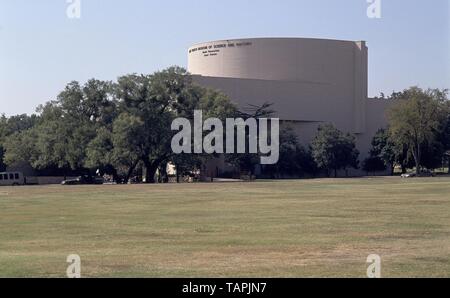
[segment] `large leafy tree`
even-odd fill
[[[115,93],[119,106],[120,113],[127,113],[140,123],[139,134],[136,139],[124,138],[123,146],[127,146],[126,141],[130,142],[127,147],[134,148],[136,156],[145,165],[145,181],[149,183],[155,182],[155,174],[158,169],[165,166],[173,157],[171,146],[171,140],[174,133],[171,129],[171,123],[177,117],[183,117],[193,121],[194,110],[202,109],[206,117],[217,117],[222,119],[235,112],[234,107],[224,95],[201,87],[193,83],[192,78],[183,68],[173,67],[149,76],[139,75],[130,75],[119,78],[118,82],[115,87]],[[117,132],[113,131],[113,138]]]
[[[110,118],[114,113],[113,103],[109,99],[110,84],[108,83],[95,80],[89,80],[83,88],[78,82],[72,82],[67,85],[64,91],[59,94],[57,100],[48,103],[44,106],[40,108],[41,116],[40,124],[36,128],[38,132],[37,148],[39,155],[35,162],[34,166],[38,168],[44,168],[54,166],[59,168],[76,170],[84,167],[86,156],[86,149],[91,140],[95,138],[97,129],[111,122]]]
[[[101,170],[101,172],[113,175],[115,181],[119,180],[116,161],[114,158],[114,146],[112,138],[112,131],[105,127],[101,127],[97,129],[95,138],[89,143],[86,149],[86,155],[85,166],[88,168]]]
[[[364,165],[364,169],[369,172],[382,171],[389,167],[391,175],[395,174],[394,173],[395,167],[397,165],[401,166],[403,172],[406,172],[406,169],[409,164],[409,159],[405,144],[398,142],[397,143],[393,141],[390,134],[388,129],[380,129],[373,138],[372,143],[372,148],[370,152],[370,157],[365,161]]]
[[[193,120],[194,109],[202,109],[205,117],[216,117],[222,119],[235,114],[235,106],[221,93],[200,87],[194,83],[191,76],[182,68],[173,67],[151,75],[129,75],[121,77],[115,84],[92,79],[82,86],[77,82],[70,82],[56,99],[38,108],[39,118],[33,127],[13,134],[9,133],[10,145],[6,150],[5,160],[9,163],[24,161],[29,162],[34,168],[41,169],[55,168],[71,170],[98,169],[116,176],[120,174],[127,180],[139,163],[146,167],[146,182],[154,182],[155,171],[175,159],[171,149],[171,123],[177,116]],[[0,120],[0,142],[7,128]],[[193,162],[186,163],[186,157],[182,163],[186,165]]]
[[[29,115],[20,115],[7,117],[3,114],[0,118],[0,171],[5,171],[7,166],[5,158],[6,149],[8,142],[7,140],[11,137],[26,131],[32,128],[36,123],[39,118],[35,115],[27,116]],[[22,150],[24,148],[18,148],[18,150]],[[10,148],[12,146],[7,146]]]
[[[311,145],[312,155],[318,167],[327,171],[329,176],[331,171],[334,171],[334,176],[337,177],[337,172],[342,169],[345,170],[351,167],[356,168],[358,167],[358,160],[359,152],[356,148],[355,141],[355,137],[349,134],[345,134],[340,131],[331,124],[326,124],[319,127],[318,132]]]
[[[96,129],[109,124],[115,113],[114,103],[111,99],[111,83],[105,82],[90,79],[83,87],[77,82],[70,82],[56,99],[38,107],[39,119],[30,131],[24,131],[22,136],[15,136],[11,143],[21,143],[23,148],[29,148],[27,155],[20,154],[21,149],[10,145],[6,153],[8,163],[28,162],[36,169],[56,168],[78,170],[84,167],[86,156],[86,149],[89,143],[96,135]]]
[[[413,156],[415,163],[417,173],[419,174],[423,165],[423,158],[424,152],[436,139],[436,134],[439,130],[442,122],[444,122],[448,115],[445,107],[447,98],[447,92],[433,89],[423,90],[417,87],[413,87],[401,93],[395,94],[396,104],[390,109],[388,114],[390,127],[390,134],[397,145],[406,145],[410,154]]]
[[[36,157],[39,156],[36,147],[36,142],[37,138],[35,129],[32,129],[19,133],[14,134],[8,137],[5,146],[5,151],[4,160],[6,164],[12,166],[19,165],[23,163],[29,163],[32,165],[36,162]]]
[[[189,84],[188,79],[183,69],[174,68],[148,76],[140,75],[130,75],[119,78],[116,88],[116,96],[119,102],[119,108],[122,114],[115,124],[113,136],[116,140],[115,146],[120,146],[122,154],[130,153],[128,160],[131,167],[141,161],[146,167],[145,181],[151,183],[155,182],[155,174],[161,163],[169,161],[171,153],[171,123],[181,106],[191,102],[190,95],[186,89]],[[123,119],[128,117],[133,119],[133,125],[128,127]]]

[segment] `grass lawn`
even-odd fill
[[[366,259],[369,254],[379,254],[382,259],[382,276],[387,277],[450,277],[450,178],[417,179],[405,180],[398,178],[286,181],[227,184],[139,185],[127,186],[68,186],[0,187],[0,277],[64,277],[67,268],[66,257],[70,254],[80,254],[83,277],[365,277],[367,268]]]

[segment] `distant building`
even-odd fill
[[[232,101],[242,108],[252,105],[261,105],[267,102],[273,103],[273,108],[282,122],[294,128],[303,144],[309,144],[316,134],[318,126],[324,123],[332,123],[341,131],[355,134],[361,162],[366,158],[371,147],[371,141],[377,131],[386,126],[385,111],[389,104],[388,100],[368,99],[368,49],[364,41],[349,41],[295,38],[258,38],[250,39],[226,40],[202,43],[189,48],[188,61],[188,71],[194,75],[194,80],[201,85],[220,90],[229,96]],[[227,167],[222,159],[215,167],[215,171],[210,169],[211,175],[216,176]],[[349,175],[365,175],[362,170],[350,171]]]

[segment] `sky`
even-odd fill
[[[350,40],[366,40],[369,48],[369,96],[375,96],[383,92],[387,94],[416,85],[425,88],[450,88],[450,0],[381,0],[381,18],[369,18],[367,14],[368,0],[222,0],[81,0],[80,18],[68,18],[67,10],[71,0],[0,0],[0,114],[12,115],[26,113],[33,113],[38,105],[54,99],[67,83],[74,80],[84,83],[91,78],[110,80],[129,73],[150,73],[175,65],[187,67],[187,50],[189,46],[201,42],[224,39],[264,37],[302,37]]]

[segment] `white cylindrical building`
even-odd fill
[[[355,134],[357,138],[357,145],[363,159],[367,155],[372,138],[378,129],[387,125],[384,112],[388,104],[384,101],[368,100],[368,50],[365,41],[349,41],[303,38],[254,38],[248,39],[222,40],[202,43],[191,46],[188,50],[188,71],[194,75],[194,80],[201,85],[223,91],[234,102],[241,108],[251,105],[261,105],[268,102],[272,103],[277,117],[285,123],[290,123],[298,133],[300,140],[306,144],[311,141],[321,123],[332,123],[341,131]]]

